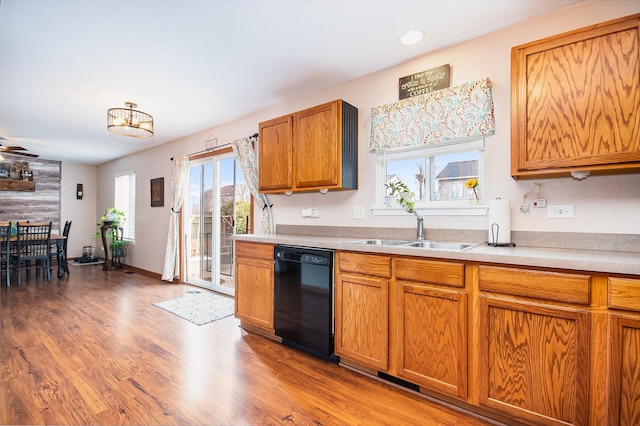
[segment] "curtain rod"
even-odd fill
[[[203,150],[188,154],[189,158],[191,156],[200,154],[205,153],[210,151],[214,151],[221,148],[227,147],[231,145],[231,143],[225,143],[227,144],[218,145],[214,147],[205,149]],[[248,137],[250,139],[259,137],[258,133],[256,133]],[[173,161],[175,157],[171,157],[170,160]]]

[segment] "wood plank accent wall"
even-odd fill
[[[0,191],[0,221],[52,221],[52,233],[61,233],[60,223],[61,199],[61,162],[49,160],[15,158],[7,156],[1,163],[12,163],[16,161],[28,161],[30,169],[33,173],[33,179],[35,186],[35,192],[13,191]]]

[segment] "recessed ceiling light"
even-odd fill
[[[424,35],[423,31],[413,29],[415,30],[410,30],[406,32],[399,38],[399,42],[403,45],[413,45],[419,43],[423,39]]]

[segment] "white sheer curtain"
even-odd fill
[[[170,213],[169,229],[168,233],[162,279],[171,282],[173,281],[175,275],[178,256],[179,238],[180,240],[179,229],[179,213],[182,206],[184,194],[187,184],[189,163],[186,155],[174,157],[174,162],[172,176],[172,184],[171,188],[172,196],[172,203]]]
[[[262,233],[267,234],[274,233],[272,213],[271,206],[266,195],[258,193],[258,176],[257,171],[256,158],[253,146],[249,137],[231,142],[232,147],[244,176],[246,183],[249,188],[251,193],[258,204],[261,208],[261,225]]]

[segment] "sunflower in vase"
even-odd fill
[[[477,191],[478,183],[478,179],[475,179],[471,178],[473,179],[468,179],[465,183],[465,187],[469,189],[473,190],[475,200],[479,200],[478,194]]]

